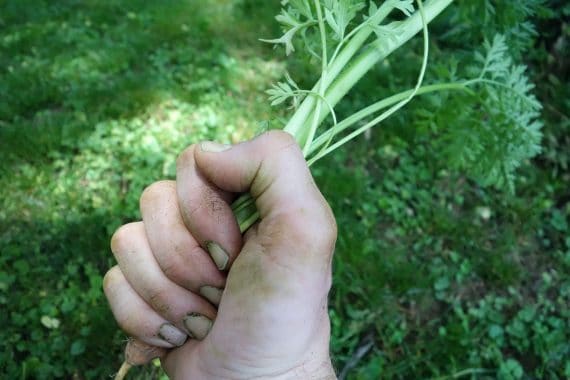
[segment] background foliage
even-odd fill
[[[0,315],[1,332],[0,373],[7,378],[104,378],[116,371],[122,358],[123,334],[117,330],[101,290],[101,276],[113,263],[108,247],[109,236],[120,224],[138,219],[138,197],[145,186],[160,178],[173,178],[175,156],[184,146],[205,139],[234,143],[259,133],[259,122],[284,117],[288,111],[269,108],[264,91],[287,71],[306,88],[314,82],[314,63],[293,58],[285,63],[284,54],[258,42],[258,38],[279,35],[274,18],[280,3],[255,0],[187,1],[75,1],[7,0],[0,3]],[[505,35],[516,61],[527,64],[543,106],[544,133],[542,154],[519,169],[515,194],[484,187],[455,168],[443,154],[438,126],[454,127],[467,101],[453,93],[416,98],[405,110],[315,167],[317,181],[336,213],[340,233],[335,260],[334,286],[330,301],[333,330],[332,352],[340,377],[351,379],[467,378],[480,379],[561,379],[570,377],[570,237],[568,224],[570,213],[570,145],[568,55],[570,6],[562,1],[482,1],[458,2],[433,24],[428,82],[448,78],[497,31]],[[378,66],[339,106],[339,115],[348,113],[374,100],[411,86],[421,61],[421,42],[416,39]],[[150,379],[162,376],[156,366],[138,370],[131,378]]]

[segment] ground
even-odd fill
[[[103,378],[119,369],[125,337],[113,321],[101,289],[102,274],[114,263],[109,250],[109,237],[120,224],[139,219],[138,198],[145,187],[158,179],[173,178],[175,158],[185,146],[206,139],[229,143],[252,137],[289,114],[289,109],[270,107],[264,90],[288,71],[304,86],[314,82],[314,62],[298,59],[286,60],[283,52],[257,41],[280,32],[272,16],[278,13],[279,2],[227,0],[213,2],[69,1],[7,1],[0,4],[0,303],[1,339],[8,349],[0,353],[0,370],[11,378]],[[568,59],[560,45],[568,44],[569,30],[561,21],[569,9],[554,1],[548,4],[561,14],[541,8],[535,16],[517,14],[500,25],[534,22],[539,33],[511,40],[521,62],[527,63],[544,107],[543,152],[519,169],[515,192],[485,187],[441,159],[429,129],[419,127],[426,110],[445,108],[445,96],[420,99],[381,126],[312,167],[316,180],[335,213],[339,229],[330,306],[333,334],[331,349],[341,379],[474,378],[481,379],[570,378],[570,294],[569,173]],[[482,29],[471,16],[478,6],[461,5],[445,14],[433,28],[432,68],[427,78],[434,81],[451,58],[480,47]],[[420,41],[378,66],[339,108],[339,116],[358,109],[370,99],[409,87],[417,74]],[[153,365],[134,371],[132,379],[156,379],[164,375]],[[447,29],[452,24],[462,25],[459,31]]]

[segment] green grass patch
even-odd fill
[[[270,108],[264,91],[288,70],[304,85],[311,81],[315,62],[294,59],[285,65],[283,54],[259,43],[258,38],[278,35],[273,17],[280,4],[255,0],[191,1],[8,1],[0,3],[0,307],[0,338],[6,349],[0,352],[0,372],[10,379],[107,378],[119,368],[125,336],[113,322],[101,289],[102,274],[114,263],[107,244],[117,226],[139,218],[138,199],[144,187],[157,180],[175,177],[175,157],[185,146],[206,139],[235,143],[261,132],[260,121],[278,122],[284,111]],[[480,5],[460,5],[449,11],[433,27],[432,68],[427,80],[453,75],[449,68],[479,46],[485,33],[512,33],[514,57],[527,56],[545,111],[544,150],[538,159],[522,167],[515,195],[486,188],[452,167],[441,155],[445,142],[439,139],[439,126],[450,125],[462,99],[445,94],[419,99],[385,124],[314,166],[315,177],[336,215],[339,227],[330,310],[333,332],[331,349],[338,372],[346,379],[470,378],[475,379],[562,379],[570,377],[570,311],[569,170],[570,136],[567,55],[556,45],[570,38],[561,17],[544,8],[538,20],[511,10],[480,18]],[[349,114],[373,99],[401,90],[414,81],[420,56],[417,40],[374,70],[338,108],[338,115]],[[514,27],[524,21],[535,22],[541,33],[524,42]],[[133,372],[131,379],[165,378],[155,364]]]

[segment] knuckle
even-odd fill
[[[296,141],[292,135],[286,132],[279,130],[272,130],[262,135],[262,140],[268,140],[261,143],[267,153],[272,155],[276,152],[287,151],[291,148],[300,151],[300,149]]]
[[[114,266],[108,270],[105,274],[103,278],[103,288],[105,293],[107,293],[111,291],[117,284],[121,282],[122,277],[122,273],[118,266]]]
[[[170,310],[170,306],[167,300],[168,298],[168,290],[163,288],[148,289],[148,297],[147,301],[150,306],[161,315],[168,315]]]
[[[293,136],[289,133],[281,130],[272,130],[265,133],[266,138],[267,138],[280,144],[287,145],[291,144],[292,143],[296,143],[296,141]]]
[[[333,217],[332,217],[327,213],[321,213],[320,215],[316,215],[311,218],[312,230],[313,231],[312,236],[314,247],[321,252],[328,254],[332,254],[336,240],[336,224]]]
[[[325,232],[326,243],[333,248],[331,248],[331,254],[334,249],[338,234],[338,226],[334,214],[332,210],[328,204],[326,204],[325,213],[323,223],[327,232]]]
[[[188,167],[194,160],[194,145],[191,145],[183,150],[179,155],[176,162],[177,168],[186,167]]]
[[[123,225],[116,230],[111,239],[111,249],[114,254],[118,255],[128,250],[133,245],[133,241],[141,232],[142,222],[136,222]]]
[[[140,199],[140,206],[142,210],[145,206],[170,193],[175,185],[175,181],[165,180],[161,180],[153,183],[145,188],[142,193]]]
[[[172,254],[165,257],[159,263],[162,271],[166,277],[176,283],[184,282],[185,278],[184,273],[185,275],[186,266],[185,266],[181,256],[177,253]]]
[[[181,277],[179,273],[180,273],[180,264],[176,258],[171,256],[166,260],[159,262],[161,269],[165,276],[171,280],[176,281]]]
[[[164,275],[173,282],[188,289],[197,290],[201,278],[204,274],[202,269],[198,270],[197,264],[204,260],[205,254],[203,250],[200,246],[189,248],[184,245],[176,246],[173,250],[164,255],[157,256],[158,262]]]

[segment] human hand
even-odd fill
[[[314,183],[298,145],[289,134],[274,131],[242,144],[226,146],[208,142],[188,147],[178,159],[176,183],[164,181],[151,185],[141,196],[142,222],[125,225],[116,232],[112,240],[112,249],[119,263],[105,275],[104,288],[115,317],[124,330],[160,357],[167,374],[177,379],[335,379],[329,356],[330,326],[327,311],[327,297],[331,282],[331,262],[336,236],[336,225],[330,209]],[[229,205],[236,195],[248,191],[254,197],[261,220],[242,237]]]

